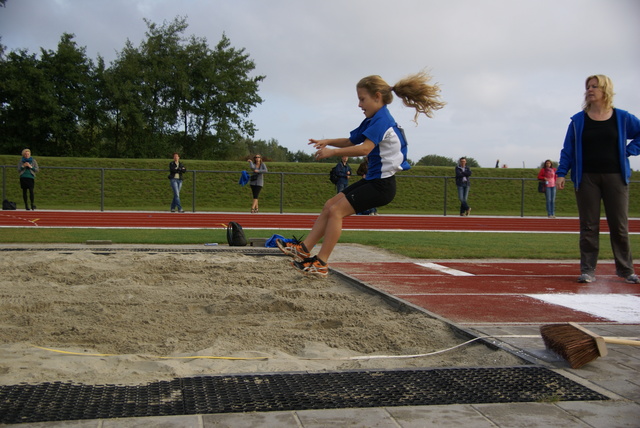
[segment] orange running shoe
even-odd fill
[[[295,268],[307,275],[315,275],[323,278],[327,276],[329,271],[328,265],[317,258],[317,256],[313,256],[315,257],[308,258],[300,262],[298,261],[293,261],[292,264]]]
[[[302,242],[294,239],[294,242],[285,242],[281,239],[276,239],[276,244],[281,251],[286,255],[292,257],[295,261],[300,262],[311,257],[310,253],[304,250]]]

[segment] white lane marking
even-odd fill
[[[611,294],[607,295],[599,294],[527,294],[528,297],[534,298],[545,302],[562,306],[588,313],[596,316],[606,318],[610,320],[622,323],[640,323],[640,297],[634,295],[624,294]]]
[[[458,270],[434,263],[415,263],[418,265],[434,270],[454,276],[474,276],[474,274]]]

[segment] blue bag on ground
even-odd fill
[[[286,238],[282,235],[274,234],[265,242],[265,247],[277,247],[276,240],[279,239],[286,243],[289,242],[298,243],[303,239],[299,239],[294,236],[293,238]]]
[[[276,242],[277,239],[280,239],[284,241],[287,239],[282,236],[283,235],[273,234],[265,243],[265,247],[267,247],[272,248],[277,247]]]

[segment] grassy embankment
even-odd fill
[[[118,170],[105,170],[104,193],[104,210],[168,210],[172,194],[167,179],[168,160],[151,160],[35,157],[42,168],[36,182],[36,205],[43,209],[100,210],[101,168],[114,168]],[[390,232],[356,232],[346,231],[340,242],[353,242],[381,247],[412,257],[439,258],[550,258],[569,259],[578,257],[576,235],[468,233]],[[529,216],[544,216],[544,196],[536,192],[536,180],[520,180],[536,178],[538,168],[516,169],[474,168],[470,203],[473,215],[520,215],[521,199],[524,198],[524,215]],[[269,173],[261,198],[261,212],[279,212],[282,184],[284,212],[318,212],[324,200],[333,194],[333,186],[328,181],[328,164],[306,163],[269,163]],[[0,229],[0,242],[83,242],[89,239],[109,239],[118,243],[180,244],[212,242],[226,242],[222,230],[183,230],[179,231],[147,230],[40,229],[37,233],[20,229]],[[247,211],[250,206],[250,188],[238,186],[239,172],[247,167],[245,162],[191,161],[184,159],[188,169],[195,172],[196,211]],[[398,193],[393,203],[381,209],[381,214],[419,214],[442,215],[444,208],[445,177],[453,177],[453,167],[415,167],[398,175]],[[16,168],[19,157],[0,155],[0,165],[10,165],[5,171],[5,195],[22,206]],[[557,216],[577,216],[572,190],[558,191]],[[455,182],[451,178],[447,182],[446,210],[448,215],[457,215],[458,206]],[[194,204],[193,195],[194,177],[191,172],[185,181],[181,197],[185,209],[190,210]],[[632,184],[630,215],[636,218],[640,212],[640,185]],[[280,231],[247,231],[248,237],[264,237]],[[611,258],[610,250],[603,237],[602,258]],[[87,167],[93,170],[46,168],[48,167]],[[632,235],[632,246],[637,247],[640,241]],[[280,172],[296,173],[282,176]]]

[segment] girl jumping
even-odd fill
[[[415,109],[414,123],[421,112],[429,118],[446,104],[440,100],[440,89],[438,85],[429,85],[432,76],[423,71],[400,80],[392,87],[379,76],[375,75],[363,78],[356,85],[358,104],[365,116],[364,121],[346,138],[315,140],[310,138],[309,142],[316,150],[315,158],[319,160],[331,157],[368,157],[368,170],[366,177],[351,185],[327,201],[308,236],[302,241],[287,242],[277,239],[276,244],[283,253],[293,258],[292,265],[303,273],[323,277],[328,275],[328,260],[341,235],[343,218],[372,208],[386,205],[394,199],[396,192],[395,172],[409,169],[410,165],[407,161],[407,143],[404,133],[391,115],[387,107],[393,100],[393,92],[402,99],[404,105]],[[323,242],[318,254],[312,257],[310,252],[322,238]]]

